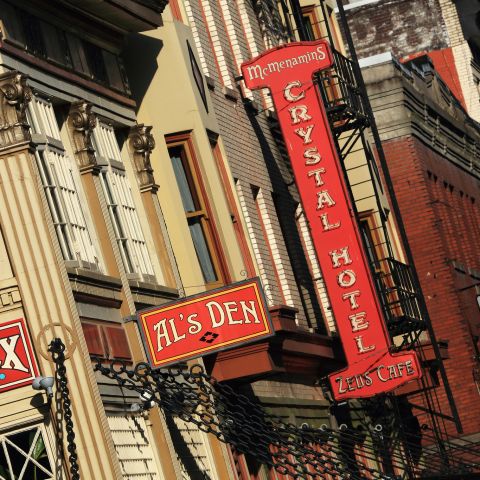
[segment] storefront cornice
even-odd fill
[[[222,352],[205,358],[205,363],[208,371],[219,381],[234,380],[250,381],[282,374],[296,375],[304,381],[313,383],[323,376],[341,365],[341,361],[335,353],[335,339],[327,336],[309,332],[298,327],[295,322],[296,309],[282,305],[270,307],[270,313],[276,334],[268,340]]]

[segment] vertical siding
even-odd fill
[[[148,437],[147,428],[143,416],[125,416],[107,415],[108,422],[111,430],[115,449],[121,466],[123,478],[126,480],[163,480],[164,478],[160,473],[155,461],[152,446]]]

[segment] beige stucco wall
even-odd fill
[[[157,43],[161,48],[155,60],[157,68],[148,79],[148,86],[143,97],[139,99],[138,122],[154,126],[152,131],[156,140],[156,147],[151,156],[151,161],[156,181],[159,186],[158,195],[186,295],[193,294],[203,290],[203,278],[196,257],[193,245],[185,218],[180,195],[164,138],[168,134],[191,131],[195,153],[199,163],[206,192],[231,276],[233,281],[242,280],[245,269],[238,246],[229,210],[207,133],[207,129],[214,133],[218,133],[218,125],[212,112],[213,107],[210,103],[208,86],[204,85],[208,102],[208,114],[205,108],[199,92],[196,86],[190,63],[187,42],[195,49],[194,42],[188,26],[172,20],[169,8],[165,13],[165,25],[161,29],[143,34],[150,42]],[[134,93],[136,83],[145,81],[144,72],[137,71],[131,73]],[[225,153],[220,140],[219,147],[224,159]]]

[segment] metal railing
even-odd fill
[[[415,287],[410,266],[392,258],[386,258],[378,262],[380,267],[377,271],[375,277],[386,317],[387,325],[392,337],[408,333],[425,329],[424,320],[422,316],[419,301],[420,294]]]
[[[329,117],[336,129],[348,130],[359,123],[366,126],[368,125],[367,116],[363,99],[356,81],[353,68],[353,62],[334,49],[332,49],[334,59],[332,68],[321,71],[318,75],[318,83],[326,110]]]

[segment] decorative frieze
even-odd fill
[[[97,173],[101,169],[97,164],[94,147],[91,140],[92,132],[96,125],[96,119],[95,115],[92,111],[92,104],[85,101],[79,101],[72,104],[69,113],[69,123],[77,161],[81,173]]]
[[[0,312],[17,308],[21,307],[21,298],[18,286],[14,285],[0,289]]]
[[[138,180],[140,185],[141,191],[146,191],[150,190],[153,194],[159,188],[155,183],[150,160],[150,155],[155,146],[155,142],[152,134],[151,133],[152,127],[140,124],[131,128],[129,135],[129,144],[131,152],[133,156],[135,166]]]
[[[16,144],[30,141],[30,136],[28,123],[26,117],[26,108],[32,96],[31,91],[27,84],[27,77],[15,71],[0,75],[0,103],[0,149],[4,149]]]

